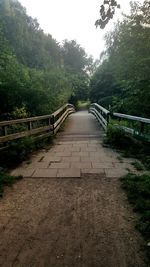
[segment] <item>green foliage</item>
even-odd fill
[[[89,65],[91,61],[88,57],[85,51],[80,45],[76,43],[77,42],[73,40],[71,41],[65,40],[63,44],[62,50],[63,60],[64,66],[69,69],[70,72],[77,73],[83,72],[84,74],[84,68]]]
[[[0,152],[0,158],[1,166],[6,167],[11,167],[18,164],[24,160],[28,158],[29,154],[35,149],[35,144],[32,138],[30,137],[26,137],[19,139],[15,141],[10,142],[10,143],[7,149],[3,151]]]
[[[22,108],[18,108],[16,107],[12,113],[13,118],[15,119],[19,119],[28,117],[27,110],[26,112],[26,107],[24,106],[20,107]]]
[[[78,109],[76,110],[88,110],[90,106],[90,102],[88,101],[78,101],[77,104],[76,108]]]
[[[20,162],[26,159],[28,155],[28,154],[32,152],[34,148],[34,143],[32,138],[30,137],[25,137],[16,141],[14,141],[10,143],[8,160],[9,162],[9,157],[11,161],[12,158],[15,158],[16,163],[17,162],[21,161]]]
[[[140,171],[145,169],[142,163],[138,161],[133,162],[132,164],[136,169]]]
[[[134,211],[139,212],[140,216],[139,221],[138,221],[136,226],[137,228],[142,234],[145,238],[148,243],[150,239],[150,175],[146,174],[144,174],[140,176],[138,176],[134,174],[128,174],[122,178],[121,179],[123,188],[127,191],[127,195],[130,202],[133,206]],[[149,247],[147,247],[147,254],[150,255],[148,249],[149,251]]]
[[[15,118],[20,118],[30,116],[49,114],[53,112],[69,100],[72,95],[75,99],[76,102],[80,97],[85,98],[88,96],[88,87],[89,77],[87,74],[92,66],[93,61],[91,57],[89,58],[83,48],[74,41],[65,41],[61,47],[58,43],[50,34],[45,34],[40,27],[36,19],[34,19],[27,15],[25,10],[18,1],[8,0],[1,0],[0,3],[0,98],[3,100],[0,104],[0,120]]]
[[[98,27],[98,26],[102,29],[106,28],[105,27],[111,19],[113,19],[115,12],[116,8],[120,8],[120,5],[116,2],[118,1],[112,0],[104,0],[103,3],[100,8],[100,19],[98,19],[95,23],[96,27]]]
[[[3,193],[4,186],[10,186],[17,180],[21,179],[23,177],[21,176],[15,177],[8,174],[5,169],[4,169],[0,167],[0,197],[2,197]]]
[[[106,34],[105,38],[106,44],[106,50],[101,55],[101,63],[92,77],[90,84],[90,98],[91,102],[96,102],[108,108],[111,104],[111,108],[117,112],[140,116],[146,117],[150,118],[150,110],[149,106],[150,100],[150,80],[149,76],[150,70],[150,45],[149,47],[150,39],[150,21],[149,17],[150,9],[150,5],[149,1],[144,1],[144,3],[140,4],[136,2],[131,3],[131,14],[128,16],[124,16],[123,21],[116,24],[114,30]]]
[[[150,147],[149,142],[141,140],[138,140],[123,131],[119,125],[113,124],[113,123],[109,125],[107,130],[107,134],[104,140],[104,144],[108,144],[113,147],[120,150],[124,157],[133,157],[137,159],[141,162],[141,164],[139,163],[137,167],[137,163],[135,167],[140,168],[145,168],[146,170],[150,170]]]
[[[107,135],[105,139],[105,143],[111,144],[111,145],[120,149],[127,148],[125,147],[129,145],[131,141],[130,137],[125,134],[124,130],[119,127],[115,126],[117,125],[109,124],[108,128],[107,129]]]

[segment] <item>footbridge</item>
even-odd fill
[[[128,161],[123,165],[119,162],[117,153],[108,148],[104,148],[102,144],[103,137],[110,123],[111,124],[136,137],[136,138],[149,139],[148,130],[150,123],[149,119],[117,113],[112,113],[99,105],[95,103],[90,106],[89,111],[80,111],[76,112],[74,106],[70,104],[66,104],[54,113],[49,115],[9,121],[0,122],[1,132],[0,140],[1,146],[1,150],[6,149],[11,141],[27,136],[32,136],[36,143],[41,139],[58,134],[56,139],[55,137],[55,145],[51,147],[48,151],[41,151],[32,156],[29,165],[25,162],[19,167],[12,171],[12,175],[22,175],[26,177],[42,178],[47,177],[81,177],[86,174],[98,174],[107,177],[119,177],[127,173],[127,171],[134,170],[132,165],[130,165]],[[63,131],[58,131],[68,116]]]

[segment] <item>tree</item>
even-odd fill
[[[149,95],[150,81],[149,77],[150,69],[150,45],[149,47],[150,39],[150,28],[142,25],[149,25],[150,6],[146,0],[142,5],[135,3],[131,3],[131,13],[129,16],[125,16],[123,21],[116,24],[115,29],[107,34],[105,38],[106,44],[106,50],[101,64],[91,79],[91,89],[90,98],[93,100],[97,98],[98,103],[104,103],[107,107],[110,103],[114,109],[119,112],[142,116],[150,117],[150,110],[148,102],[150,102],[150,93]]]
[[[0,119],[8,119],[13,117],[26,115],[31,116],[51,113],[69,100],[71,95],[75,95],[76,99],[87,95],[89,78],[87,74],[92,63],[88,57],[84,49],[78,44],[74,40],[70,41],[65,41],[63,47],[49,34],[45,34],[41,28],[37,20],[27,15],[26,11],[17,0],[0,0],[0,97],[1,101],[0,106]]]
[[[89,63],[88,60],[89,60],[87,55],[85,51],[75,40],[70,40],[72,41],[65,40],[62,47],[62,55],[64,63],[64,67],[73,72],[77,73],[84,72],[85,68],[88,64]]]
[[[103,30],[108,23],[110,19],[113,19],[115,12],[116,8],[120,8],[120,5],[116,2],[118,1],[112,0],[104,0],[103,4],[100,7],[100,17],[95,23],[96,27],[100,26],[101,30],[102,28]]]

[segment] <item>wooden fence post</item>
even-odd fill
[[[7,126],[5,125],[6,126],[2,126],[3,135],[6,136],[7,134]]]
[[[28,129],[29,131],[32,130],[32,122],[30,120],[28,123]]]
[[[55,127],[54,129],[55,119],[54,115],[52,115],[50,120],[51,122],[53,134],[55,133]]]

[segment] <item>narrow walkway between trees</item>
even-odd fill
[[[124,193],[120,187],[119,177],[125,174],[130,170],[135,171],[131,164],[131,160],[125,159],[121,164],[118,154],[110,149],[102,146],[102,138],[104,134],[94,117],[86,112],[77,112],[69,117],[65,126],[65,130],[58,134],[53,147],[47,151],[42,150],[32,157],[30,162],[25,162],[11,173],[15,175],[22,174],[25,178],[13,186],[13,188],[7,188],[3,198],[0,202],[0,266],[7,267],[14,266],[29,267],[143,267],[145,266],[141,249],[142,239],[138,233],[134,228],[134,223],[136,219],[127,201]]]

